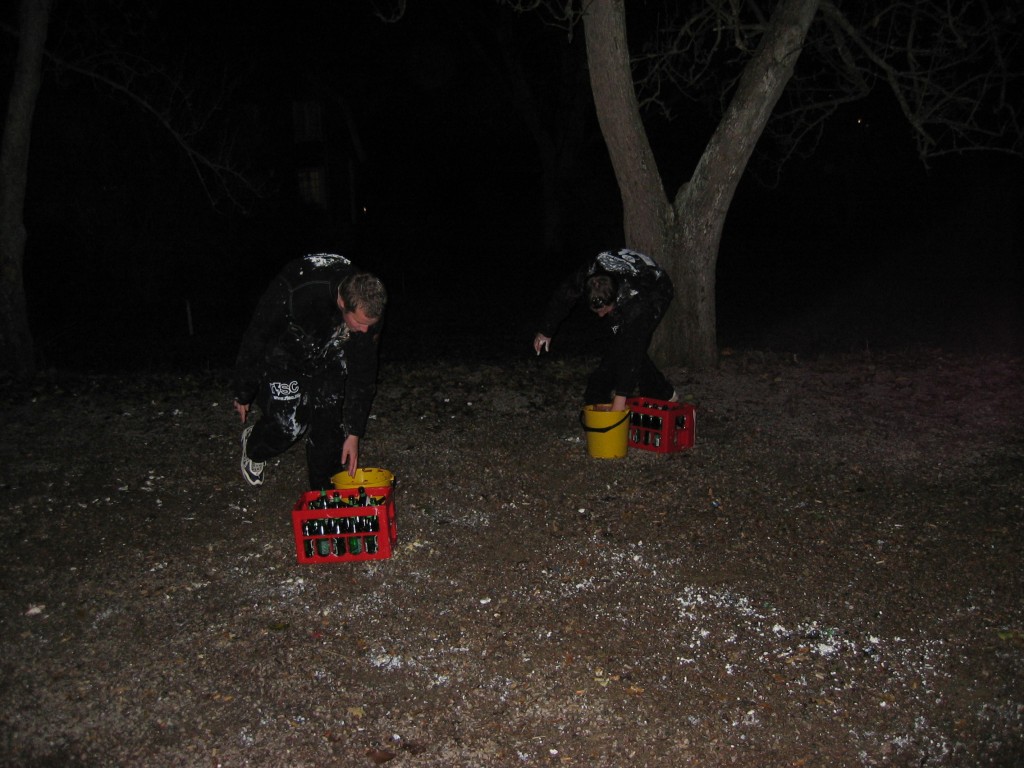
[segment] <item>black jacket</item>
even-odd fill
[[[360,436],[364,434],[376,387],[378,355],[379,322],[364,333],[348,333],[337,303],[337,289],[344,278],[358,271],[347,258],[332,254],[312,254],[290,262],[273,280],[261,298],[241,344],[235,367],[234,395],[240,403],[249,404],[255,400],[260,384],[268,370],[311,376],[341,374],[344,381],[344,420],[347,434]]]
[[[629,249],[602,252],[567,277],[554,292],[543,316],[539,330],[545,336],[552,337],[584,293],[586,280],[596,274],[607,274],[614,277],[618,285],[615,307],[605,318],[614,335],[608,353],[615,372],[615,393],[628,396],[637,386],[641,364],[653,333],[673,298],[674,290],[669,276],[648,256]]]

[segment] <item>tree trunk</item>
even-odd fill
[[[624,0],[593,0],[587,7],[584,23],[591,84],[598,120],[608,151],[622,199],[626,245],[658,258],[667,228],[673,215],[640,114],[633,81],[626,32]]]
[[[657,333],[650,353],[662,365],[688,365],[695,369],[711,367],[717,363],[715,275],[724,222],[737,187],[756,144],[773,109],[791,77],[801,46],[821,0],[782,0],[776,8],[757,51],[745,69],[734,96],[689,181],[677,191],[674,202],[669,203],[640,115],[631,73],[627,43],[624,0],[592,0],[584,20],[595,106],[622,197],[626,245],[650,254],[668,271],[676,287],[676,298]]]
[[[42,57],[53,0],[20,0],[20,35],[14,75],[10,90],[2,143],[0,147],[0,371],[6,370],[17,379],[27,378],[35,372],[33,342],[28,323],[23,274],[23,263],[26,239],[24,209],[32,119],[42,78]]]

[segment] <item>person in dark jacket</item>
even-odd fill
[[[533,343],[536,354],[550,350],[550,342],[562,322],[581,298],[585,299],[586,305],[610,326],[611,336],[608,347],[598,367],[589,377],[584,395],[584,405],[611,404],[611,411],[625,410],[627,398],[634,394],[655,399],[673,401],[677,399],[673,386],[650,358],[647,352],[653,334],[672,300],[674,291],[670,278],[649,256],[629,249],[601,253],[567,277],[552,295]]]
[[[264,291],[242,340],[235,367],[234,407],[244,425],[254,402],[260,408],[260,418],[243,429],[241,469],[245,480],[255,486],[263,484],[265,463],[289,448],[305,435],[309,489],[331,488],[331,477],[346,468],[354,476],[359,464],[359,439],[364,435],[376,387],[380,325],[386,302],[386,289],[377,277],[357,269],[347,258],[334,254],[310,254],[287,264]]]

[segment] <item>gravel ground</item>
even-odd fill
[[[589,360],[553,357],[443,366],[425,362],[386,362],[362,461],[394,472],[399,541],[391,559],[324,565],[298,564],[289,516],[306,476],[300,448],[269,464],[265,486],[246,487],[237,470],[238,432],[224,373],[91,376],[50,373],[30,391],[5,391],[0,426],[0,764],[7,766],[618,766],[1019,766],[1024,749],[1024,361],[919,350],[898,354],[825,356],[811,361],[750,352],[724,355],[716,372],[669,371],[697,408],[696,447],[669,456],[634,450],[623,460],[594,460],[587,453],[576,404]]]

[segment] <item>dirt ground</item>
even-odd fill
[[[575,406],[589,360],[552,357],[477,364],[385,363],[362,462],[394,472],[399,542],[391,559],[328,565],[298,564],[289,517],[306,475],[301,448],[269,464],[263,488],[248,488],[238,474],[238,425],[230,407],[226,372],[121,376],[47,375],[30,391],[4,391],[0,430],[0,764],[7,766],[579,766],[1012,766],[1024,761],[1024,360],[1004,356],[969,357],[933,351],[798,358],[755,353],[726,354],[714,373],[669,372],[698,408],[695,448],[666,456],[636,450],[620,461],[590,458]]]

